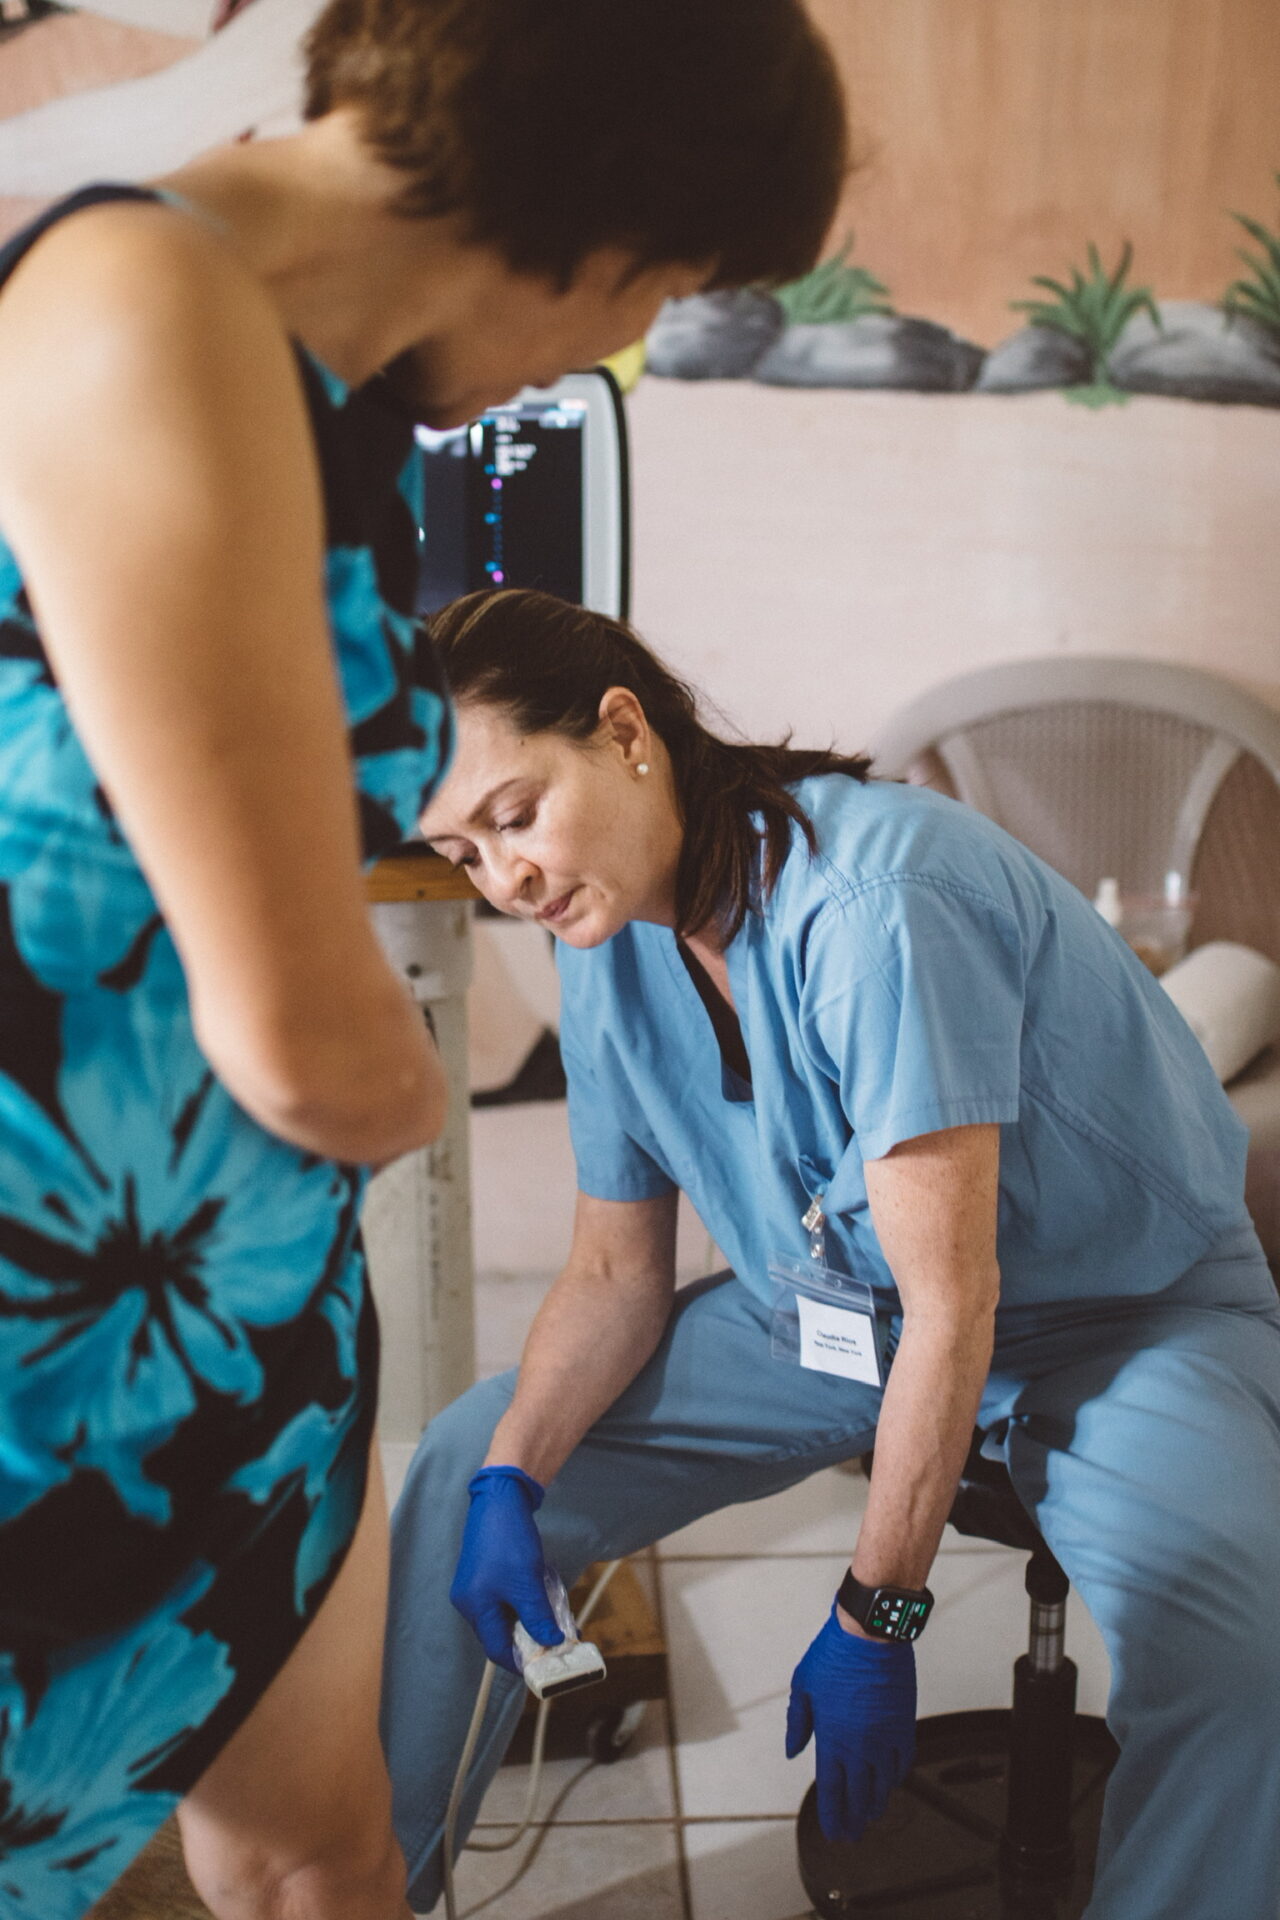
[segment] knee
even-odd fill
[[[187,1865],[192,1884],[217,1920],[298,1920],[298,1916],[328,1920],[382,1920],[403,1910],[406,1894],[405,1864],[388,1822],[364,1828],[340,1830],[340,1823],[309,1846],[274,1847],[269,1841],[186,1845]]]
[[[388,1826],[372,1843],[339,1851],[328,1847],[314,1858],[292,1865],[273,1887],[279,1905],[267,1910],[263,1920],[293,1920],[299,1915],[333,1916],[333,1920],[386,1920],[404,1909],[407,1883],[403,1856]]]

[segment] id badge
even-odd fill
[[[862,1282],[833,1270],[822,1261],[780,1254],[772,1256],[767,1270],[776,1290],[771,1333],[771,1353],[776,1360],[873,1386],[884,1384],[872,1288]]]

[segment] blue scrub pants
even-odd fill
[[[1105,1638],[1114,1677],[1107,1721],[1122,1750],[1109,1786],[1090,1920],[1275,1920],[1280,1908],[1280,1305],[1251,1229],[1157,1295],[1003,1311],[979,1421]],[[571,1581],[593,1560],[629,1554],[720,1507],[773,1494],[873,1444],[880,1390],[775,1362],[769,1354],[769,1311],[730,1276],[715,1276],[681,1292],[660,1350],[564,1465],[537,1518],[549,1559]],[[414,1909],[429,1910],[440,1893],[440,1843],[445,1810],[484,1663],[477,1641],[447,1600],[469,1500],[465,1491],[514,1388],[510,1373],[475,1387],[429,1425],[394,1514],[383,1730]],[[459,1834],[466,1834],[512,1734],[524,1699],[520,1681],[499,1673],[464,1802]]]

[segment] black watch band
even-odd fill
[[[934,1604],[934,1597],[928,1588],[915,1590],[891,1586],[872,1587],[860,1583],[849,1570],[845,1575],[836,1597],[839,1605],[874,1638],[912,1642],[922,1633]]]

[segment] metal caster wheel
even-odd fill
[[[611,1765],[620,1760],[634,1737],[643,1719],[646,1702],[640,1701],[624,1707],[612,1707],[598,1714],[587,1726],[585,1737],[588,1755],[595,1762],[602,1765]]]

